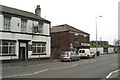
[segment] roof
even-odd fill
[[[80,30],[73,27],[67,24],[62,24],[64,25],[53,26],[51,29],[51,33],[62,32],[67,31],[71,31],[79,33],[81,33],[85,34],[90,35],[90,34]]]
[[[3,12],[13,14],[22,16],[27,17],[28,17],[32,18],[46,21],[51,22],[47,20],[39,16],[38,16],[35,14],[34,13],[21,10],[9,7],[6,6],[0,5],[0,12]]]

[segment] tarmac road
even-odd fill
[[[93,58],[89,59],[82,59],[78,61],[66,62],[59,62],[61,61],[56,62],[43,64],[33,65],[19,67],[11,68],[3,68],[2,73],[3,71],[2,76],[4,78],[105,78],[110,72],[118,69],[118,54],[109,54],[105,55],[101,55],[98,57]]]

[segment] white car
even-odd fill
[[[91,50],[88,49],[80,49],[79,48],[78,53],[81,59],[82,57],[91,58],[91,57],[94,58],[95,57],[95,53],[89,51]]]

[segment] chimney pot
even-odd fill
[[[41,10],[40,5],[37,5],[36,10],[35,8],[35,13],[36,15],[41,17]]]

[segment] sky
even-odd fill
[[[35,11],[36,5],[40,5],[41,9],[41,16],[46,19],[50,21],[51,21],[51,27],[54,26],[58,25],[67,24],[85,32],[89,33],[90,35],[90,40],[96,40],[96,25],[95,18],[98,16],[103,16],[97,18],[98,38],[97,36],[98,40],[107,41],[109,41],[109,44],[113,44],[114,40],[114,39],[118,39],[118,4],[119,0],[0,0],[0,4],[6,6],[15,8],[26,11],[30,12],[35,13]]]

